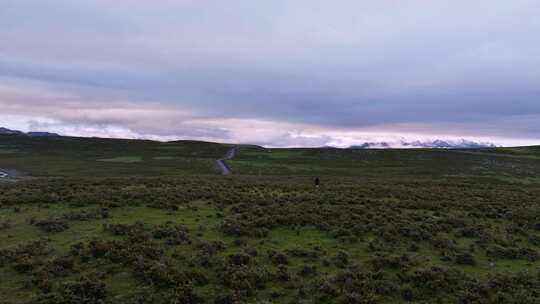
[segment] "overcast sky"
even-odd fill
[[[493,142],[500,145],[540,144],[540,2],[536,0],[437,0],[319,1],[315,0],[229,1],[181,0],[142,1],[130,0],[0,0],[0,126],[16,129],[53,131],[68,135],[149,138],[162,140],[189,139],[263,144],[270,146],[346,146],[366,141],[434,139],[468,139]]]

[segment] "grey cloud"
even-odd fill
[[[299,146],[302,147],[320,147],[328,145],[337,139],[325,135],[311,136],[300,135],[284,132],[280,132],[280,133],[268,138],[261,140],[253,140],[248,143],[264,146],[283,147]]]
[[[184,1],[135,2],[129,1],[7,0],[0,14],[0,76],[21,79],[21,83],[43,82],[59,93],[77,96],[75,107],[93,107],[111,100],[130,101],[134,108],[153,104],[189,112],[198,119],[258,119],[277,122],[302,124],[329,129],[381,130],[406,125],[418,133],[445,132],[450,125],[453,132],[473,135],[500,134],[540,139],[538,127],[527,118],[540,114],[540,43],[535,37],[540,30],[540,6],[533,0],[499,1],[356,1],[274,1],[262,3],[244,0],[232,2]],[[61,117],[68,123],[118,125],[141,132],[168,135],[176,122],[146,111],[145,117],[137,122],[122,117],[121,113],[103,117]],[[217,126],[191,124],[184,129],[192,129],[192,136],[234,136]],[[290,137],[290,132],[282,136],[262,140],[267,144],[294,141],[304,144],[324,144],[325,139]],[[30,99],[34,106],[50,101],[46,97]]]

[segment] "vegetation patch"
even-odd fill
[[[158,156],[151,158],[154,160],[173,160],[178,158],[179,157],[171,156]]]
[[[61,138],[55,140],[7,137],[10,145],[25,153],[25,158],[7,153],[0,160],[0,167],[21,169],[34,177],[0,185],[0,303],[83,303],[116,304],[139,303],[475,303],[538,303],[540,298],[540,187],[533,181],[540,176],[540,164],[535,157],[513,157],[517,155],[540,155],[538,148],[488,149],[472,153],[430,150],[374,151],[335,149],[272,149],[268,152],[252,146],[241,146],[234,160],[230,161],[234,174],[226,177],[216,175],[215,160],[224,156],[229,146],[202,142],[164,142]],[[176,159],[142,162],[95,161],[117,159],[118,154],[150,160],[174,154]],[[320,178],[320,187],[314,185],[315,176]]]
[[[315,189],[308,178],[193,176],[170,178],[52,179],[38,179],[0,186],[0,286],[6,303],[20,303],[32,298],[44,303],[72,303],[76,299],[90,303],[175,303],[297,303],[305,300],[315,303],[423,303],[436,301],[442,303],[533,303],[539,299],[535,289],[540,278],[540,224],[538,220],[540,189],[531,185],[523,192],[513,184],[494,179],[444,178],[373,179],[325,176],[321,187]]]
[[[100,159],[99,161],[108,162],[128,163],[133,163],[140,162],[142,161],[142,157],[138,156],[124,156],[120,157],[117,157],[104,159]]]

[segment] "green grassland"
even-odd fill
[[[214,174],[219,172],[215,166],[215,160],[226,153],[228,146],[219,144],[193,141],[183,141],[163,143],[153,141],[91,138],[60,137],[46,138],[36,138],[17,136],[0,135],[0,168],[12,168],[28,174],[34,177],[43,177],[60,176],[69,177],[100,176],[104,177],[111,176],[142,175],[154,176],[161,175],[196,174]]]
[[[457,175],[478,176],[536,178],[540,176],[540,151],[537,147],[466,150],[397,149],[393,150],[358,150],[329,148],[313,149],[264,149],[249,147],[239,149],[238,156],[229,163],[238,173],[254,175],[313,175],[368,176],[376,177],[389,176],[442,176]]]
[[[214,160],[222,157],[231,146],[198,142],[163,142],[68,138],[45,139],[8,136],[0,138],[0,156],[0,168],[20,172],[16,182],[0,182],[0,303],[287,303],[540,303],[540,147],[473,150],[356,150],[334,149],[264,149],[252,146],[239,147],[236,157],[228,162],[234,172],[232,176],[220,177]],[[321,176],[321,188],[313,187],[313,176]]]

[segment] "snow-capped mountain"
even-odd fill
[[[381,149],[404,148],[422,148],[445,149],[464,149],[487,148],[491,148],[496,147],[494,144],[485,142],[477,142],[463,139],[457,140],[442,140],[439,139],[431,141],[403,141],[405,140],[394,142],[366,142],[360,145],[349,146],[350,149]]]

